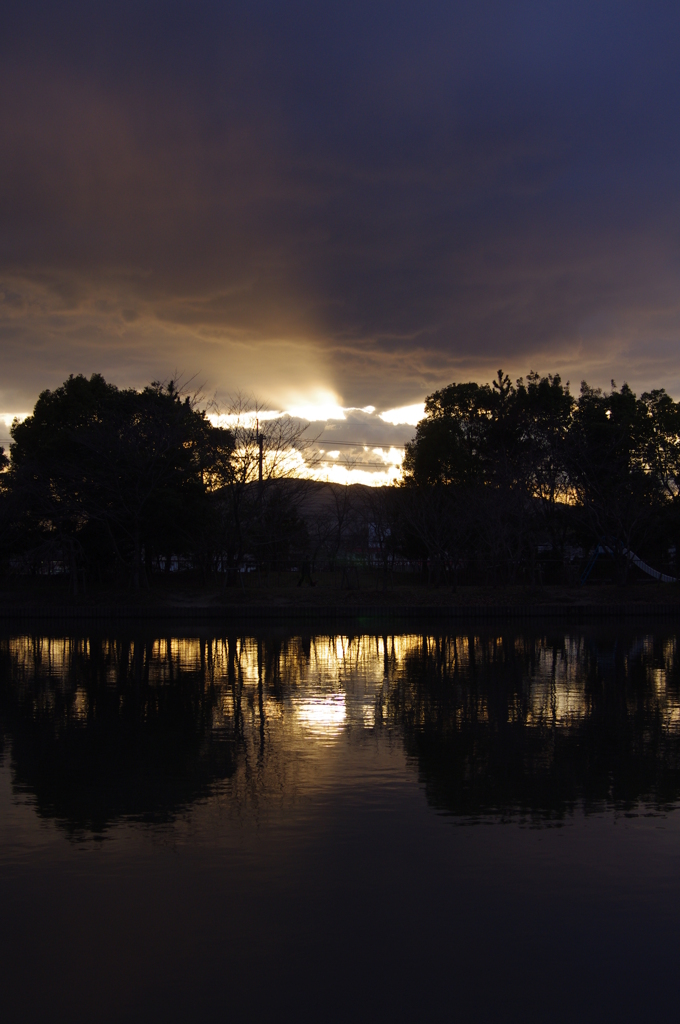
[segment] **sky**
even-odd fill
[[[490,379],[500,366],[515,377],[533,370],[600,385],[627,380],[636,391],[661,385],[680,399],[680,231],[678,185],[680,178],[680,5],[655,2],[453,2],[174,2],[3,2],[0,14],[0,419],[31,409],[39,392],[73,374],[99,372],[122,387],[183,374],[227,411],[235,395],[255,397],[267,409],[301,412],[331,438],[399,445],[409,438],[426,394],[453,381]]]

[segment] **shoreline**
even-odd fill
[[[136,593],[119,590],[99,590],[75,597],[53,587],[18,588],[13,592],[0,587],[0,622],[27,620],[119,620],[264,621],[269,622],[339,620],[382,620],[425,621],[429,620],[559,618],[576,620],[621,617],[680,618],[680,586],[665,584],[633,584],[622,588],[603,583],[584,587],[552,585],[540,586],[510,585],[496,587],[470,586],[431,588],[403,584],[385,590],[373,587],[345,591],[323,582],[318,587],[301,589],[289,585],[252,587],[244,592],[194,586],[155,589]]]
[[[541,604],[429,605],[273,605],[208,605],[102,605],[96,604],[76,606],[20,605],[0,609],[0,622],[23,620],[79,621],[134,620],[249,621],[259,620],[269,622],[343,620],[401,620],[420,621],[453,619],[458,620],[473,619],[484,620],[552,618],[575,620],[614,618],[680,618],[680,605],[676,603],[648,602],[613,604],[598,603],[568,604],[545,603]]]

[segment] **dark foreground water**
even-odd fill
[[[577,1021],[674,1020],[680,1011],[680,654],[676,632],[664,625],[587,628],[558,625],[529,628],[510,625],[411,635],[200,632],[196,629],[143,632],[18,632],[0,636],[0,1011],[4,1021],[343,1020]]]

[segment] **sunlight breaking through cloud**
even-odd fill
[[[15,420],[22,421],[32,414],[27,412],[11,413],[7,413],[0,413],[0,424],[1,422],[8,432]]]
[[[411,405],[400,407],[385,411],[379,414],[379,418],[385,422],[395,425],[399,425],[403,424],[415,426],[425,415],[425,408],[424,403],[416,403]]]
[[[405,444],[413,434],[409,427],[421,418],[424,412],[424,402],[382,412],[373,405],[361,407],[341,406],[331,401],[324,405],[317,394],[284,410],[266,409],[207,414],[214,426],[243,429],[254,432],[258,423],[288,418],[309,427],[302,435],[302,452],[296,449],[277,453],[277,463],[284,467],[287,474],[328,482],[344,484],[358,483],[371,486],[392,484],[400,480]]]
[[[418,422],[424,411],[423,402],[379,413],[374,404],[361,407],[341,406],[334,401],[317,402],[318,394],[285,409],[244,409],[234,412],[209,412],[206,417],[216,427],[256,431],[257,425],[287,418],[309,424],[309,439],[324,438],[303,453],[297,450],[277,452],[277,460],[286,474],[343,484],[358,483],[374,486],[381,486],[399,481],[404,452],[402,444],[410,435],[402,429]],[[10,440],[10,428],[15,419],[23,420],[32,413],[0,412],[0,443],[7,447]],[[386,426],[401,429],[396,435],[383,440]]]

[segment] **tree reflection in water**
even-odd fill
[[[425,637],[407,654],[383,705],[383,717],[399,727],[408,753],[415,759],[430,803],[442,811],[465,816],[527,813],[542,818],[561,817],[580,804],[586,813],[611,804],[626,811],[645,801],[660,809],[676,802],[680,791],[680,677],[675,633],[633,634],[596,631],[543,634],[504,632],[501,636]]]
[[[529,815],[540,821],[558,819],[580,806],[587,812],[609,804],[629,811],[644,802],[661,809],[676,802],[680,788],[680,683],[675,633],[669,630],[573,629],[556,626],[549,631],[511,628],[440,635],[293,635],[279,634],[167,637],[123,636],[10,636],[0,639],[0,714],[15,790],[32,795],[38,814],[58,820],[70,833],[101,832],[117,820],[167,821],[192,804],[222,790],[236,808],[290,794],[317,774],[331,744],[397,735],[417,767],[429,801],[436,809],[469,819],[484,815]]]

